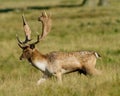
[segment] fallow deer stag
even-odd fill
[[[37,41],[30,44],[29,42],[31,41],[31,32],[29,27],[23,15],[23,25],[25,33],[26,38],[23,42],[19,40],[18,35],[17,38],[19,47],[23,50],[23,52],[21,56],[20,55],[20,60],[24,59],[23,58],[28,60],[33,66],[40,70],[43,74],[42,78],[37,82],[38,85],[45,81],[48,78],[52,76],[58,77],[57,78],[59,82],[62,82],[62,75],[68,73],[74,72],[77,71],[81,74],[82,72],[85,75],[93,75],[98,74],[101,72],[95,68],[97,58],[101,56],[96,52],[90,51],[85,51],[67,52],[51,52],[45,55],[38,51],[35,47],[35,45],[39,43],[50,31],[51,27],[51,16],[46,14],[46,12],[43,12],[41,16],[37,19],[42,23],[42,34],[37,36]]]

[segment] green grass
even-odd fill
[[[64,0],[35,0],[37,1],[31,0],[0,0],[0,16],[0,47],[1,45],[0,52],[0,96],[119,96],[120,94],[120,61],[119,63],[120,57],[120,9],[120,0],[110,0],[112,5],[105,7],[82,7],[74,6],[83,1],[75,0],[68,0],[70,1]],[[36,32],[41,33],[41,24],[37,20],[37,18],[44,9],[52,14],[52,19],[53,21],[51,33],[45,38],[46,39],[36,46],[43,54],[53,51],[65,51],[88,50],[94,50],[101,54],[102,58],[97,60],[97,68],[103,71],[101,76],[89,77],[75,73],[63,76],[63,84],[61,85],[58,84],[56,78],[52,78],[40,86],[36,86],[36,82],[42,75],[42,73],[33,67],[26,61],[19,61],[19,57],[21,53],[21,49],[17,46],[16,35],[17,33],[22,40],[24,39],[21,16],[24,13],[33,33],[32,34],[33,39],[36,40]],[[71,4],[71,7],[67,6]]]

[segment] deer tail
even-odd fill
[[[94,54],[96,58],[100,58],[102,56],[96,52],[94,52]]]

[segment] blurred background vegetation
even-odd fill
[[[120,14],[120,0],[0,0],[0,47],[1,45],[0,52],[0,96],[120,96],[120,61],[119,63],[120,57]],[[52,15],[52,20],[53,20],[51,33],[46,37],[44,41],[40,42],[37,46],[41,53],[45,54],[52,51],[67,51],[88,50],[92,50],[96,51],[101,54],[102,58],[98,59],[96,67],[102,71],[102,76],[88,77],[74,73],[64,76],[63,81],[63,85],[56,84],[56,78],[52,78],[45,83],[39,86],[36,86],[36,82],[41,76],[41,72],[36,69],[30,65],[27,61],[20,61],[19,57],[21,53],[21,49],[17,46],[16,35],[17,33],[22,40],[24,40],[24,35],[22,25],[22,20],[21,15],[24,13],[27,20],[31,28],[32,32],[33,41],[36,40],[36,36],[37,32],[41,34],[41,24],[37,20],[40,13],[45,10]]]

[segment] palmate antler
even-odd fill
[[[47,15],[47,13],[45,11],[41,13],[43,14],[38,17],[38,22],[39,20],[42,24],[42,33],[40,37],[38,34],[37,39],[37,41],[31,44],[36,44],[40,42],[45,36],[48,36],[46,35],[50,32],[51,28],[51,24],[52,24],[51,20],[51,16],[49,15]]]
[[[51,29],[51,23],[52,25],[51,20],[51,18],[50,13],[48,16],[46,12],[45,12],[46,11],[42,12],[42,15],[38,17],[38,21],[42,22],[42,32],[40,40],[41,39],[42,39],[49,33]]]
[[[24,44],[30,41],[31,41],[31,30],[25,19],[24,15],[22,15],[23,24],[23,28],[25,33],[25,40],[23,41],[19,41],[21,40],[17,37],[19,36],[16,36],[18,41],[20,44]]]
[[[40,40],[41,40],[50,32],[51,28],[51,20],[50,15],[46,15],[48,14],[44,11],[44,13],[43,11],[41,16],[39,16],[38,21],[40,21],[42,24],[42,32],[41,37],[39,34],[37,37],[37,41],[31,44],[36,44],[40,42]],[[23,22],[23,26],[25,34],[25,38],[26,36],[25,41],[21,42],[23,41],[20,41],[20,40],[17,35],[16,37],[19,43],[19,46],[21,44],[25,44],[29,42],[30,40],[31,42],[31,31],[25,19],[24,15],[22,16]]]
[[[31,30],[26,21],[24,15],[22,16],[23,22],[23,26],[26,38],[26,40],[30,41],[31,39]]]

